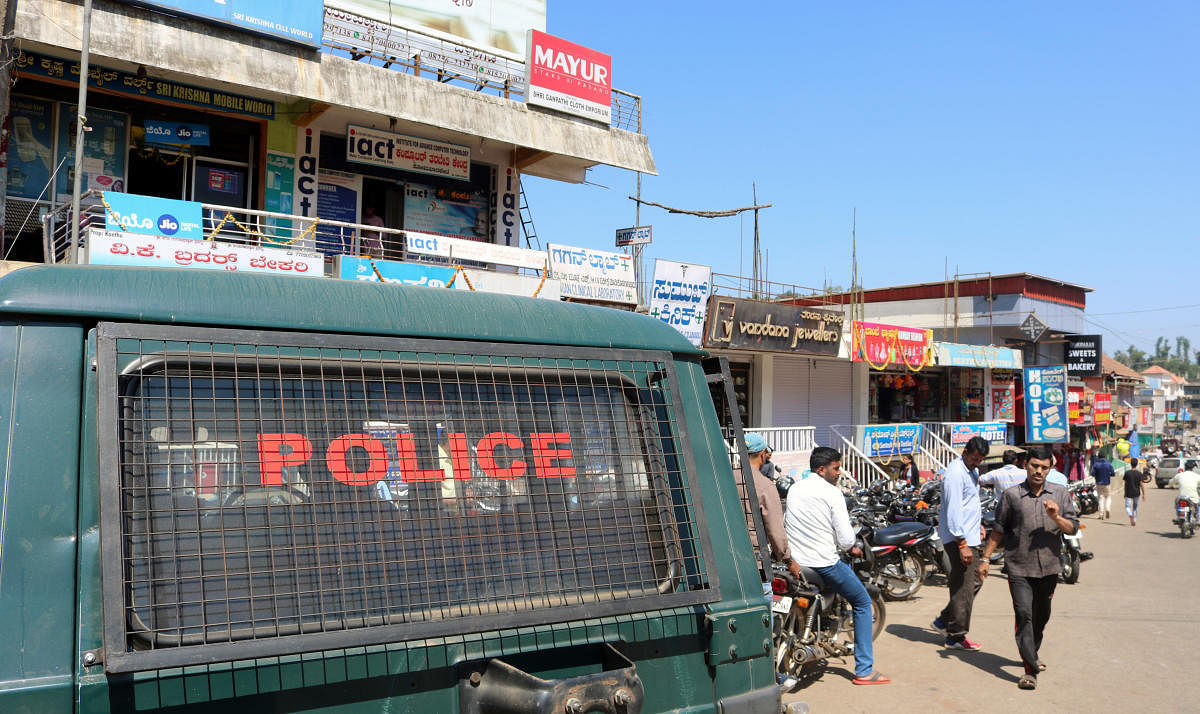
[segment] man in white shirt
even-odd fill
[[[1178,472],[1169,483],[1169,487],[1179,488],[1178,499],[1186,500],[1191,503],[1193,514],[1195,514],[1200,503],[1200,473],[1196,472],[1197,464],[1196,460],[1188,460],[1185,465],[1185,470]]]
[[[874,669],[873,652],[873,619],[871,599],[865,587],[849,565],[840,558],[839,552],[844,550],[861,557],[863,551],[855,545],[855,532],[850,524],[844,496],[836,486],[840,473],[840,453],[828,447],[816,447],[809,458],[812,475],[793,484],[788,493],[784,523],[793,560],[803,566],[815,570],[833,590],[847,599],[853,607],[855,674],[854,685],[888,684],[892,681]]]
[[[1027,472],[1017,464],[1021,454],[1012,449],[1007,449],[1002,456],[1003,466],[980,476],[979,481],[980,486],[992,486],[997,496],[1009,488],[1025,482],[1027,478]]]

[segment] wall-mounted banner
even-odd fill
[[[125,188],[126,161],[128,154],[126,143],[129,131],[129,118],[127,114],[96,108],[89,108],[86,116],[91,130],[85,134],[82,163],[80,167],[75,167],[75,138],[77,123],[76,106],[63,103],[59,106],[58,157],[63,163],[57,174],[57,201],[70,203],[73,186],[73,175],[76,170],[82,171],[82,192],[92,190],[124,192]]]
[[[922,426],[917,423],[860,426],[860,441],[863,453],[870,458],[893,457],[903,454],[913,454],[918,452]]]
[[[631,228],[616,229],[615,242],[616,247],[626,247],[634,245],[646,245],[652,243],[652,226],[629,227]]]
[[[405,231],[406,252],[445,258],[453,262],[469,261],[541,270],[545,269],[547,262],[546,252],[511,247],[412,231]]]
[[[209,126],[204,124],[193,124],[148,120],[144,120],[145,142],[155,144],[202,146],[210,146],[210,133]]]
[[[33,198],[47,198],[51,170],[56,164],[53,155],[55,127],[53,121],[55,103],[51,101],[13,95],[10,102],[10,130],[8,150],[8,178],[7,197]]]
[[[1015,390],[1013,384],[1001,385],[993,384],[991,388],[992,404],[992,418],[1004,422],[1015,422]]]
[[[1152,415],[1150,407],[1141,407],[1137,409],[1138,415],[1137,425],[1142,426],[1147,426],[1151,424]]]
[[[192,240],[144,235],[94,228],[89,230],[87,252],[87,263],[97,265],[167,267],[259,273],[292,276],[323,277],[324,259],[322,254],[217,242],[198,242]]]
[[[404,34],[396,28],[407,28],[432,36],[518,59],[524,58],[526,50],[526,33],[530,28],[544,30],[546,23],[546,0],[405,0],[398,2],[379,0],[325,0],[325,6],[330,10],[340,10],[377,21],[392,29],[391,34]]]
[[[104,191],[103,198],[108,207],[106,211],[106,226],[111,230],[197,240],[204,239],[201,204],[197,202],[160,198],[109,191]]]
[[[1101,376],[1102,350],[1102,335],[1067,335],[1066,340],[1066,364],[1069,376],[1075,378]]]
[[[1094,424],[1099,425],[1111,423],[1112,419],[1112,393],[1097,392],[1094,398]]]
[[[87,83],[92,87],[134,96],[173,102],[217,111],[266,119],[275,119],[275,102],[215,90],[211,88],[177,83],[177,82],[110,69],[90,63]],[[15,71],[28,75],[78,84],[80,70],[79,62],[62,59],[21,50],[14,61]],[[90,121],[95,110],[89,107],[88,116]]]
[[[522,230],[520,223],[519,206],[520,184],[521,176],[514,166],[508,163],[502,163],[493,171],[494,181],[492,200],[492,223],[494,234],[492,242],[502,246],[519,247]]]
[[[607,124],[611,124],[611,86],[612,62],[610,56],[531,28],[528,34],[526,99],[526,103],[542,106]]]
[[[792,305],[731,298],[713,295],[710,299],[704,335],[704,345],[708,347],[836,356],[839,351],[845,317],[842,312]]]
[[[286,214],[291,214],[293,210],[293,187],[295,179],[295,158],[290,155],[268,150],[266,160],[264,207],[267,211]],[[273,238],[290,241],[293,235],[291,220],[272,217],[266,217],[268,243]]]
[[[356,223],[362,189],[362,176],[339,171],[327,170],[319,170],[318,175],[318,189],[317,216],[322,219],[350,223]],[[353,248],[354,230],[349,228],[321,225],[316,229],[316,249],[327,255],[349,253]]]
[[[944,366],[971,367],[997,369],[1020,369],[1023,365],[1022,354],[1019,350],[997,347],[937,342],[934,346],[937,365]]]
[[[1081,425],[1085,422],[1082,416],[1082,404],[1084,393],[1084,387],[1068,387],[1067,397],[1068,403],[1068,420],[1071,425]]]
[[[451,287],[455,289],[535,298],[556,301],[561,300],[561,286],[557,280],[528,275],[521,275],[479,269],[465,268]]]
[[[382,275],[383,282],[422,287],[445,288],[454,276],[456,270],[452,267],[378,259],[371,259],[344,255],[336,257],[334,273],[338,278],[371,282],[379,282]]]
[[[355,125],[347,125],[347,161],[465,180],[470,179],[471,149],[465,146],[411,136]]]
[[[564,298],[581,300],[627,304],[638,304],[632,256],[627,255],[557,244],[547,244],[550,276],[560,281]]]
[[[902,364],[913,370],[919,369],[929,364],[932,358],[931,351],[933,340],[932,330],[920,329],[884,324],[854,321],[852,325],[852,338],[851,359],[856,362],[865,361],[874,369],[881,370],[889,366]]]
[[[656,259],[650,299],[650,314],[675,328],[694,345],[699,346],[703,338],[705,312],[711,292],[711,267]]]
[[[323,1],[315,0],[135,0],[138,5],[164,8],[168,10],[231,26],[237,29],[311,47],[319,47],[321,43],[321,28],[323,12]]]
[[[427,233],[437,233],[462,236],[478,241],[489,241],[489,218],[488,195],[483,191],[454,190],[415,183],[407,183],[404,188],[404,229]]]
[[[1068,426],[1066,374],[1066,365],[1058,366],[1030,367],[1024,368],[1025,421],[1027,443],[1065,443],[1068,438]]]
[[[1007,436],[1007,425],[1000,421],[987,422],[955,423],[951,425],[951,446],[957,449],[963,448],[971,438],[978,436],[983,438],[992,446],[1005,445]]]

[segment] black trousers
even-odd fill
[[[958,546],[952,545],[947,550],[951,567],[948,577],[948,583],[950,595],[948,603],[939,616],[947,630],[948,636],[952,639],[958,639],[966,636],[969,631],[974,598],[982,585],[976,570],[981,557],[980,548],[972,548],[976,558],[969,567],[962,563]]]
[[[1018,650],[1023,662],[1026,674],[1037,675],[1038,653],[1043,640],[1044,629],[1051,615],[1051,601],[1056,588],[1058,575],[1056,574],[1043,577],[1033,577],[1009,576],[1009,585],[1015,616],[1015,636]]]

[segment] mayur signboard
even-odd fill
[[[610,56],[536,30],[530,30],[527,42],[527,85],[525,95],[527,104],[542,106],[607,124],[611,124],[611,82],[612,64]]]
[[[841,312],[805,307],[715,296],[710,299],[704,342],[706,347],[834,356],[838,355],[845,316]]]

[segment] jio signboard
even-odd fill
[[[106,207],[106,226],[111,230],[118,230],[131,233],[200,240],[204,239],[201,204],[197,202],[159,198],[107,191],[103,195]]]
[[[210,146],[210,133],[208,125],[146,120],[144,124],[145,139],[147,143],[174,145],[199,146]]]
[[[541,106],[607,124],[611,124],[611,80],[612,62],[610,56],[531,28],[528,33],[527,46],[527,85],[525,95],[528,104]]]
[[[1067,367],[1063,365],[1040,367],[1028,367],[1024,369],[1024,378],[1026,442],[1031,443],[1063,443],[1067,441],[1069,432],[1067,386]]]

